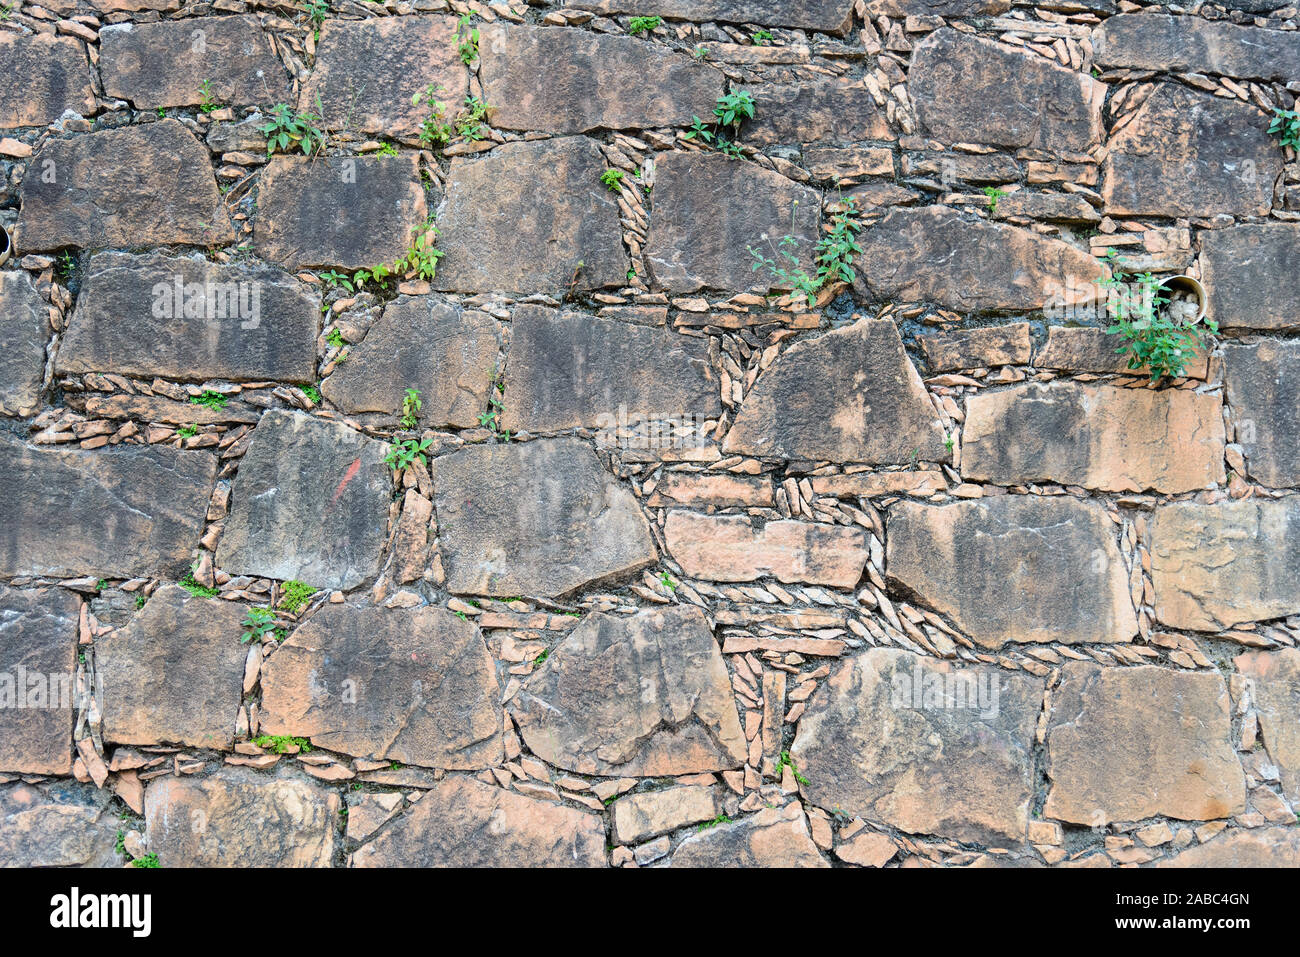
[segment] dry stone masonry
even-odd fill
[[[339,0],[307,5],[254,0],[13,0],[0,10],[0,306],[0,866],[555,867],[1300,866],[1300,9],[1277,0],[1022,2],[1014,0]],[[1117,273],[1199,279],[1215,334],[1172,375],[1131,365],[1103,283]]]

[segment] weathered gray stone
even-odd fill
[[[831,33],[843,33],[850,27],[851,0],[785,0],[777,4],[762,0],[576,0],[572,7],[602,13],[615,13],[639,15],[658,15],[671,20],[720,21],[735,23],[762,23],[770,26],[799,28]]]
[[[931,372],[944,372],[1013,364],[1026,364],[1030,361],[1032,348],[1028,323],[1015,323],[994,327],[954,330],[920,336],[918,339]]]
[[[681,843],[672,857],[669,866],[719,868],[735,867],[820,868],[831,866],[821,855],[811,837],[807,819],[799,803],[794,801],[782,808],[769,807],[735,821],[721,823],[689,837]]]
[[[1166,868],[1283,868],[1294,869],[1300,867],[1300,830],[1294,827],[1272,827],[1250,830],[1234,829],[1202,845],[1190,847],[1169,859],[1158,862],[1156,866]]]
[[[58,589],[19,590],[0,585],[0,772],[67,775],[72,769],[72,730],[77,711],[76,648],[80,602],[74,594]]]
[[[632,493],[605,471],[593,450],[578,439],[545,439],[522,443],[473,446],[431,462],[448,589],[454,593],[508,596],[525,594],[559,596],[594,582],[628,576],[654,562],[656,554],[649,530]]]
[[[1147,70],[1174,73],[1210,73],[1244,79],[1288,81],[1296,78],[1295,64],[1300,61],[1300,34],[1205,19],[1201,17],[1154,14],[1145,11],[1141,14],[1123,14],[1106,19],[1093,30],[1094,61],[1102,67]]]
[[[350,605],[327,605],[290,636],[265,663],[261,677],[263,696],[259,723],[264,734],[307,737],[316,745],[336,752],[427,767],[475,770],[500,764],[504,760],[499,689],[493,660],[477,627],[442,608],[426,606],[409,609],[362,608]]]
[[[806,783],[801,786],[806,799],[828,811],[839,811],[906,831],[984,843],[1023,842],[1035,780],[1033,749],[1035,724],[1042,707],[1044,681],[988,666],[961,667],[894,649],[876,648],[842,662],[809,701],[789,754]]]
[[[260,774],[244,768],[225,767],[203,778],[168,776],[150,781],[145,796],[148,849],[157,855],[161,867],[291,867],[332,867],[336,840],[335,828],[340,806],[339,797],[314,782],[282,771],[274,775]]]
[[[1025,495],[1009,495],[936,507],[903,501],[891,508],[887,522],[887,577],[896,585],[950,618],[969,636],[985,647],[999,647],[1006,642],[1126,643],[1138,632],[1128,585],[1128,572],[1116,542],[1116,527],[1100,506],[1075,500]]]
[[[1224,347],[1224,378],[1227,402],[1232,411],[1238,440],[1243,448],[1250,477],[1266,486],[1284,488],[1300,485],[1300,414],[1300,343],[1264,340],[1248,344],[1229,344]]]
[[[874,16],[882,15],[892,17],[921,16],[963,17],[977,15],[994,15],[1006,12],[1011,8],[1011,0],[867,0],[867,9]]]
[[[228,572],[304,582],[315,587],[350,589],[376,574],[386,533],[388,507],[392,489],[389,468],[383,463],[387,444],[368,438],[345,425],[297,413],[275,410],[265,413],[242,460],[231,494],[230,518],[217,550],[217,564]]]
[[[586,290],[623,284],[629,267],[624,249],[617,201],[599,179],[607,164],[595,141],[583,137],[565,137],[548,140],[505,144],[482,158],[452,160],[445,203],[439,214],[440,246],[445,251],[434,285],[438,289],[467,292],[492,291],[559,294],[569,289]]]
[[[478,424],[478,416],[487,410],[499,345],[496,323],[491,316],[476,310],[464,311],[455,304],[428,297],[402,297],[390,303],[362,340],[350,347],[347,362],[338,366],[320,387],[324,397],[346,413],[372,412],[400,415],[406,388],[418,388],[422,405],[418,418],[422,427],[471,427]]]
[[[1253,499],[1206,504],[1179,502],[1157,508],[1151,530],[1151,571],[1157,619],[1170,627],[1213,632],[1247,622],[1277,618],[1300,612],[1300,495],[1276,500]]]
[[[1223,229],[1209,230],[1201,232],[1201,278],[1209,296],[1208,313],[1224,329],[1294,329],[1300,326],[1300,224],[1271,222],[1262,224],[1243,224]]]
[[[947,143],[972,142],[1018,148],[1030,147],[1057,152],[1084,153],[1101,141],[1101,108],[1107,88],[1086,74],[1061,66],[1033,53],[947,28],[935,31],[916,44],[909,71],[908,91],[923,129]]]
[[[260,265],[219,266],[201,256],[174,256],[157,252],[142,256],[107,251],[92,256],[85,270],[81,294],[55,361],[60,373],[112,372],[146,378],[155,376],[183,380],[314,382],[320,315],[319,300],[292,277],[276,269]]]
[[[690,605],[644,610],[629,618],[594,612],[575,627],[507,705],[529,750],[552,765],[580,773],[613,776],[652,776],[686,774],[738,768],[745,762],[746,747],[722,654],[702,612]]]
[[[622,407],[630,417],[663,418],[688,414],[715,420],[721,413],[720,387],[709,361],[706,342],[670,331],[593,318],[576,313],[566,314],[545,307],[526,305],[515,308],[511,323],[511,342],[507,365],[507,402],[501,425],[507,430],[550,431],[583,427],[614,428]]]
[[[159,447],[125,446],[106,451],[53,450],[30,446],[10,436],[0,436],[0,576],[107,577],[181,577],[188,568],[193,550],[197,548],[218,466],[214,455]]]
[[[96,110],[94,90],[91,83],[91,73],[83,43],[70,36],[41,33],[25,36],[8,31],[0,33],[0,128],[39,127],[54,122],[68,109],[88,117]]]
[[[861,80],[835,79],[776,85],[763,84],[754,88],[755,118],[744,125],[743,140],[757,145],[796,144],[829,146],[893,138],[886,118]]]
[[[234,242],[235,235],[217,187],[206,147],[176,119],[166,119],[146,125],[107,130],[47,141],[28,162],[32,174],[24,176],[21,188],[21,210],[14,244],[27,252],[70,246],[85,248],[138,247],[172,244],[215,246]]]
[[[138,23],[126,22],[108,25],[100,29],[99,68],[106,96],[127,100],[139,110],[204,104],[203,84],[207,82],[208,102],[229,106],[284,102],[290,92],[290,77],[255,16],[195,17],[183,20]]]
[[[604,826],[600,816],[557,804],[531,798],[461,776],[451,776],[441,782],[351,857],[353,867],[605,867]]]
[[[794,250],[806,271],[813,271],[811,260],[819,229],[820,198],[816,191],[796,183],[775,172],[714,152],[674,152],[663,155],[658,162],[646,260],[656,285],[675,293],[689,293],[702,289],[741,290],[770,287],[774,281],[763,268],[755,271],[751,246],[770,259],[780,259],[779,248],[783,236],[790,235],[799,242]]]
[[[1104,328],[1082,326],[1078,327],[1050,326],[1046,343],[1039,347],[1032,364],[1040,369],[1096,373],[1123,373],[1139,375],[1150,375],[1149,367],[1145,366],[1135,370],[1128,367],[1127,347],[1121,334],[1106,332]],[[1205,379],[1208,371],[1208,355],[1204,352],[1187,360],[1184,372],[1187,377]]]
[[[864,319],[845,329],[839,329],[793,345],[755,382],[744,401],[723,444],[724,451],[774,458],[797,458],[878,464],[902,464],[918,458],[933,462],[951,459],[935,412],[919,375],[905,352],[896,326],[889,320]]]
[[[636,38],[578,30],[518,25],[489,25],[481,28],[482,75],[485,100],[494,107],[491,116],[494,127],[517,130],[544,130],[556,133],[578,133],[601,129],[629,129],[691,125],[693,115],[708,116],[723,91],[723,75],[716,68],[663,45],[646,43]]]
[[[1293,805],[1300,802],[1300,723],[1295,718],[1300,712],[1300,649],[1283,648],[1275,651],[1252,651],[1233,659],[1237,672],[1252,682],[1249,697],[1255,706],[1263,742],[1269,757],[1279,769],[1283,792]]]
[[[1053,696],[1047,735],[1047,773],[1051,783],[1043,816],[1087,826],[1102,826],[1113,821],[1135,821],[1159,815],[1185,820],[1205,820],[1227,817],[1245,810],[1245,777],[1233,748],[1229,697],[1222,676],[1208,672],[1193,673],[1155,666],[1107,668],[1088,662],[1068,662]]]
[[[262,171],[254,236],[258,255],[292,270],[308,267],[338,267],[350,270],[388,265],[405,255],[427,215],[425,195],[418,173],[418,156],[414,153],[388,157],[274,157]]]
[[[115,848],[118,820],[109,791],[63,779],[36,787],[21,783],[0,787],[0,867],[114,867],[120,864]]]
[[[31,415],[39,404],[43,385],[46,360],[46,347],[52,331],[49,320],[49,305],[39,293],[26,273],[18,271],[0,271],[0,328],[4,337],[5,347],[0,353],[0,415]]]
[[[262,410],[240,402],[229,402],[220,409],[188,401],[178,401],[154,395],[132,395],[124,393],[99,394],[86,392],[82,397],[86,414],[91,417],[113,419],[130,419],[140,422],[155,422],[181,426],[223,424],[257,424]],[[74,396],[68,406],[77,408],[80,400]]]

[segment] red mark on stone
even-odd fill
[[[359,472],[360,468],[360,458],[356,458],[351,464],[335,491],[331,504],[335,504],[347,486],[356,476]]]

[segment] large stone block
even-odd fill
[[[119,814],[109,791],[64,779],[35,787],[22,782],[0,787],[0,867],[78,867],[109,868],[119,866],[120,860],[115,850]]]
[[[1270,222],[1261,224],[1243,224],[1222,229],[1202,231],[1200,235],[1202,280],[1209,297],[1209,315],[1224,329],[1292,330],[1300,325],[1300,224]]]
[[[83,43],[71,36],[40,33],[25,36],[7,30],[0,34],[0,128],[41,127],[54,122],[68,109],[87,117],[96,110],[95,94],[91,81],[91,72]]]
[[[0,330],[4,336],[5,348],[0,353],[0,415],[31,415],[39,404],[43,387],[46,361],[46,347],[52,332],[49,319],[49,304],[39,293],[26,273],[18,271],[0,271]]]
[[[76,648],[80,602],[74,594],[58,589],[19,590],[0,585],[0,772],[66,775],[72,771],[72,729],[78,708]]]
[[[1284,488],[1300,485],[1300,343],[1293,341],[1263,340],[1247,344],[1224,345],[1224,378],[1227,402],[1233,414],[1237,440],[1242,445],[1250,478],[1266,486]]]
[[[1300,802],[1300,721],[1296,720],[1300,712],[1300,649],[1284,648],[1276,651],[1250,651],[1233,659],[1237,672],[1252,682],[1250,697],[1256,707],[1261,735],[1269,757],[1279,769],[1284,794],[1294,805]]]
[[[764,84],[754,87],[755,117],[744,125],[742,137],[746,142],[758,145],[797,144],[808,146],[835,146],[867,141],[893,139],[885,113],[878,108],[870,93],[860,80],[834,79],[788,84]]]
[[[1210,73],[1242,79],[1271,80],[1285,83],[1297,77],[1295,63],[1300,62],[1300,34],[1206,19],[1198,16],[1154,14],[1144,10],[1141,14],[1123,14],[1107,18],[1093,30],[1094,59],[1100,66],[1174,73]]]
[[[786,0],[775,4],[765,0],[577,0],[571,6],[600,13],[615,13],[639,15],[658,15],[671,20],[718,21],[742,24],[761,23],[770,26],[787,27],[833,33],[843,33],[849,28],[851,20],[851,0]]]

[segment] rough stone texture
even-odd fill
[[[373,841],[359,849],[351,858],[354,867],[605,867],[605,830],[600,816],[528,797],[460,776],[446,778],[420,799],[419,803],[389,824]]]
[[[222,266],[199,256],[171,256],[161,252],[140,256],[106,251],[92,256],[84,272],[82,292],[56,358],[59,373],[112,372],[146,378],[157,376],[181,380],[204,380],[314,382],[320,315],[319,300],[289,275],[265,265]]]
[[[713,820],[717,814],[717,802],[713,790],[706,786],[690,785],[632,794],[619,799],[612,804],[613,834],[619,844],[635,844],[685,826]]]
[[[982,391],[968,398],[962,444],[962,475],[968,480],[1010,485],[1047,481],[1111,491],[1182,493],[1225,482],[1223,421],[1220,397],[1183,390],[1131,389],[1058,383],[1051,386],[1031,384],[997,392]]]
[[[664,530],[667,549],[688,576],[712,581],[745,582],[771,576],[785,583],[803,582],[843,588],[853,588],[861,577],[868,555],[865,532],[856,528],[788,520],[770,521],[757,530],[746,515],[707,516],[675,509],[669,513]]]
[[[434,284],[439,289],[457,291],[543,292],[557,295],[569,289],[588,290],[625,283],[629,265],[623,245],[617,200],[599,180],[607,165],[595,141],[583,137],[565,137],[548,140],[505,144],[483,158],[457,158],[452,161],[445,202],[438,215],[439,246],[444,252]]]
[[[721,824],[687,838],[672,855],[670,867],[727,868],[758,867],[785,868],[821,868],[830,866],[819,852],[811,837],[807,819],[799,804],[795,802],[780,808],[769,807],[735,821]]]
[[[697,773],[738,768],[745,761],[746,747],[722,654],[702,613],[691,605],[642,610],[630,618],[597,613],[589,615],[561,642],[508,705],[526,745],[536,755],[558,767],[585,774],[655,776]]]
[[[1199,17],[1158,15],[1146,13],[1111,16],[1094,29],[1092,38],[1095,60],[1099,66],[1183,73],[1210,73],[1245,79],[1288,81],[1296,78],[1295,64],[1300,61],[1300,34],[1206,20]]]
[[[846,329],[835,330],[792,346],[753,384],[724,442],[724,451],[763,456],[899,465],[919,458],[928,461],[947,461],[950,457],[941,428],[922,381],[903,348],[897,328],[891,320],[863,319]]]
[[[916,44],[911,61],[908,90],[922,128],[946,143],[982,143],[1013,148],[1029,147],[1056,152],[1083,153],[1101,140],[1101,113],[1106,87],[1087,75],[1056,64],[1033,53],[945,28],[930,34]]]
[[[273,157],[261,174],[254,238],[258,254],[289,269],[332,267],[352,270],[390,264],[407,253],[416,230],[424,223],[428,212],[415,153],[389,157]]]
[[[0,772],[67,775],[72,769],[72,730],[77,711],[76,646],[80,602],[73,593],[57,589],[21,590],[0,585]]]
[[[758,87],[752,94],[755,102],[755,118],[745,124],[742,136],[745,142],[764,146],[777,144],[840,145],[864,141],[893,139],[885,114],[878,108],[863,82],[855,80],[837,79]]]
[[[28,162],[31,173],[22,179],[20,216],[14,245],[27,251],[50,250],[66,246],[89,248],[138,247],[170,244],[213,246],[234,242],[235,236],[219,193],[206,148],[178,120],[166,119],[143,126],[103,131],[47,141]]]
[[[280,409],[265,413],[242,460],[231,495],[231,515],[217,552],[217,564],[231,574],[259,575],[284,580],[297,579],[315,587],[351,589],[376,574],[386,534],[387,515],[392,486],[388,467],[383,463],[387,444],[366,437],[345,425]]]
[[[1246,622],[1287,616],[1300,611],[1300,497],[1293,496],[1277,500],[1252,499],[1205,505],[1193,502],[1181,502],[1157,507],[1151,530],[1151,570],[1157,620],[1172,627],[1201,631],[1216,631]]]
[[[199,540],[216,473],[216,458],[205,452],[134,446],[95,452],[40,449],[8,436],[0,436],[0,575],[148,577],[179,578],[188,570],[192,552]]]
[[[873,16],[882,15],[893,17],[920,16],[949,16],[960,17],[978,15],[994,15],[1007,12],[1011,5],[1010,0],[867,0],[867,9]]]
[[[708,116],[723,90],[723,75],[716,68],[659,44],[646,43],[637,38],[550,27],[490,25],[481,29],[482,74],[485,100],[494,107],[491,123],[499,129],[544,130],[554,133],[578,133],[601,129],[639,129],[663,126],[690,126],[693,115]]]
[[[895,649],[874,648],[840,664],[810,700],[789,753],[808,783],[801,786],[806,799],[826,810],[836,810],[911,832],[993,844],[1024,841],[1034,780],[1033,737],[1045,687],[1042,680],[985,666],[962,667]]]
[[[550,431],[583,427],[612,427],[622,406],[631,415],[662,417],[690,414],[715,419],[721,414],[720,387],[708,359],[707,342],[665,330],[559,312],[545,307],[525,305],[516,308],[511,321],[511,342],[507,365],[507,400],[501,426],[507,430]]]
[[[400,416],[406,388],[418,388],[422,405],[418,418],[422,427],[472,427],[478,425],[478,416],[487,410],[499,345],[496,323],[491,316],[476,310],[463,311],[458,305],[429,297],[402,297],[389,304],[361,342],[350,346],[347,362],[338,366],[320,387],[324,397],[346,413],[374,412]]]
[[[1171,858],[1157,863],[1157,867],[1180,868],[1300,868],[1300,830],[1294,827],[1271,827],[1252,830],[1233,830],[1202,845],[1188,848]]]
[[[207,80],[210,102],[227,106],[285,102],[290,91],[290,78],[255,16],[220,16],[135,24],[129,22],[109,25],[101,28],[99,68],[106,95],[126,100],[140,110],[197,105],[204,102],[201,86]]]
[[[239,643],[246,606],[191,596],[178,585],[167,585],[158,590],[128,624],[96,642],[97,675],[103,682],[104,738],[111,742],[138,745],[177,744],[188,747],[230,749],[233,745],[236,717],[241,701],[243,672],[247,648]]]
[[[0,787],[0,867],[113,867],[121,863],[114,849],[118,824],[118,808],[112,804],[110,791],[64,779],[37,787],[19,783]]]
[[[1208,314],[1224,329],[1290,330],[1300,326],[1300,223],[1265,223],[1240,225],[1203,232],[1201,236],[1201,279],[1209,295]]]
[[[415,143],[422,123],[431,112],[422,98],[429,84],[438,88],[436,96],[453,116],[467,93],[467,73],[459,58],[455,39],[457,18],[449,16],[403,16],[359,20],[327,19],[322,26],[314,70],[299,94],[298,109],[320,113],[328,129],[345,128]],[[421,95],[420,103],[412,103],[415,96]]]
[[[770,170],[714,152],[674,153],[663,155],[658,161],[646,261],[656,285],[674,293],[688,293],[703,289],[744,290],[756,287],[766,289],[773,281],[763,269],[754,270],[750,246],[772,259],[779,259],[778,248],[783,236],[792,235],[799,243],[795,250],[805,270],[812,271],[811,256],[819,230],[820,198],[817,192]]]
[[[1233,749],[1229,697],[1222,677],[1216,673],[1192,673],[1155,666],[1105,668],[1088,662],[1068,662],[1053,696],[1047,735],[1047,773],[1051,783],[1043,813],[1046,818],[1093,826],[1163,815],[1182,820],[1204,820],[1227,817],[1245,810],[1245,778]]]
[[[1273,652],[1253,651],[1234,658],[1235,671],[1254,682],[1249,696],[1255,705],[1265,747],[1270,758],[1279,769],[1284,794],[1294,804],[1300,801],[1300,723],[1295,719],[1300,712],[1300,649],[1284,648]]]
[[[1227,402],[1232,411],[1238,440],[1243,448],[1250,478],[1264,485],[1281,489],[1300,485],[1300,372],[1300,343],[1264,340],[1250,344],[1229,344],[1224,346],[1224,378]]]
[[[722,506],[773,506],[775,502],[772,480],[767,476],[750,477],[721,474],[695,474],[676,472],[668,472],[663,475],[646,501],[647,506],[712,504]]]
[[[0,128],[39,127],[55,121],[68,109],[87,117],[95,112],[95,97],[84,44],[72,37],[41,34],[26,36],[7,31],[0,34]]]
[[[502,763],[500,694],[493,661],[477,627],[442,608],[387,609],[328,604],[286,640],[262,668],[262,733],[310,738],[314,744],[330,751],[427,767],[474,770]]]
[[[994,366],[1027,364],[1030,360],[1032,348],[1029,323],[1016,323],[1002,326],[936,333],[918,337],[931,372],[943,372]]]
[[[453,593],[510,596],[525,594],[559,596],[594,582],[629,576],[654,561],[656,554],[649,530],[632,493],[607,473],[590,447],[576,439],[545,439],[522,443],[473,446],[431,462],[448,588]]]
[[[0,353],[0,415],[30,415],[40,402],[46,362],[46,346],[50,338],[49,306],[25,273],[16,271],[0,271],[0,334],[4,336],[5,347]]]
[[[1050,326],[1048,330],[1047,342],[1038,348],[1032,364],[1041,369],[1096,373],[1122,373],[1134,375],[1150,375],[1149,367],[1144,366],[1136,370],[1129,369],[1124,340],[1119,334],[1106,333],[1102,328]],[[1208,355],[1202,354],[1189,359],[1184,372],[1189,378],[1205,379],[1208,369]]]
[[[1236,216],[1268,215],[1275,183],[1281,172],[1281,154],[1268,132],[1268,118],[1257,107],[1171,83],[1161,83],[1133,116],[1109,136],[1109,155],[1103,165],[1101,192],[1108,215],[1212,218],[1217,215]]]
[[[600,13],[616,13],[638,15],[658,15],[671,20],[720,21],[745,24],[759,22],[774,26],[782,26],[840,34],[849,28],[852,4],[847,0],[785,0],[777,5],[765,0],[577,0],[570,6]]]
[[[145,795],[148,849],[157,855],[161,867],[211,867],[230,868],[285,867],[331,867],[336,842],[335,827],[340,806],[339,796],[313,782],[283,771],[274,775],[259,774],[243,768],[225,767],[203,778],[165,776],[149,782]]]
[[[1023,311],[1040,309],[1049,301],[1093,295],[1096,281],[1106,272],[1096,258],[1066,242],[1009,225],[967,217],[948,207],[933,206],[919,209],[893,209],[878,224],[863,230],[859,237],[863,250],[855,288],[862,294],[878,300],[933,301],[948,308],[966,311]]]
[[[938,507],[902,501],[890,509],[887,520],[887,579],[951,619],[970,637],[986,647],[999,647],[1006,642],[1127,642],[1138,632],[1128,585],[1128,572],[1116,542],[1117,529],[1100,506],[1071,499],[1011,495]]]

